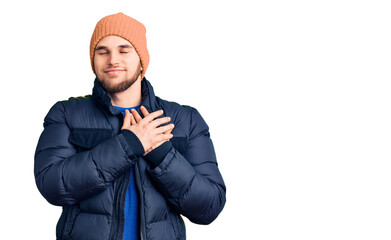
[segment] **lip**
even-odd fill
[[[116,75],[124,71],[123,69],[109,69],[105,71],[103,71],[107,74],[112,75]]]

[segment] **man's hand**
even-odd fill
[[[144,106],[141,106],[140,109],[145,118],[141,117],[135,109],[131,109],[132,113],[127,110],[125,112],[124,122],[121,129],[127,129],[133,132],[139,139],[143,146],[145,151],[144,156],[148,153],[154,149],[158,147],[166,141],[168,141],[174,136],[170,133],[174,127],[174,124],[167,124],[169,125],[158,127],[162,124],[169,122],[171,118],[167,117],[156,119],[154,119],[163,114],[163,110],[159,110],[151,113],[150,114]]]

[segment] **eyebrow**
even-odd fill
[[[109,49],[105,46],[99,46],[97,47],[96,47],[95,51],[103,50],[107,50]],[[123,44],[125,45],[120,45],[117,47],[122,48],[133,48],[132,46],[128,44]]]
[[[132,48],[132,46],[128,44],[124,44],[126,45],[119,45],[120,48]]]

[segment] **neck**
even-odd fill
[[[128,89],[122,92],[118,93],[113,93],[109,94],[111,101],[112,105],[115,106],[126,108],[134,107],[140,105],[141,103],[142,98],[141,89],[141,81],[140,76]]]

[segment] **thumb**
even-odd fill
[[[129,110],[126,109],[125,111],[125,115],[122,128],[121,127],[121,131],[123,129],[129,129],[131,122],[131,112],[130,114]]]

